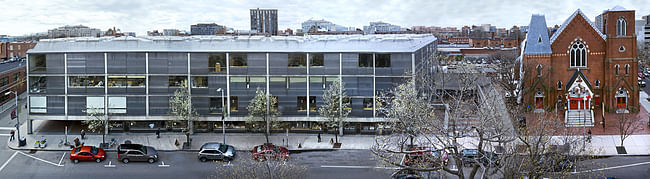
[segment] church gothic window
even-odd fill
[[[586,67],[587,61],[587,57],[588,53],[587,52],[587,48],[583,41],[579,40],[574,42],[571,44],[569,52],[570,60],[570,67]]]
[[[626,27],[627,23],[625,19],[626,18],[620,17],[617,21],[616,27],[617,31],[617,36],[626,36]]]

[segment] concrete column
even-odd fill
[[[26,121],[27,125],[28,134],[33,134],[32,120],[30,119],[29,119]],[[18,127],[20,127],[19,125]]]

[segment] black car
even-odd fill
[[[479,153],[478,149],[463,149],[461,152],[461,158],[463,166],[470,166],[475,163],[476,163],[479,158]]]

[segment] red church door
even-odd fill
[[[625,109],[626,107],[626,97],[617,97],[617,109]]]

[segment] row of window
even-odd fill
[[[226,64],[226,53],[208,53],[208,67],[210,72],[225,72]],[[30,57],[30,70],[36,72],[44,71],[47,66],[46,58],[46,54],[32,54]],[[307,53],[288,53],[288,67],[307,67]],[[230,66],[235,67],[248,67],[248,53],[229,53],[229,58]],[[391,67],[391,54],[375,54],[374,59],[374,67]],[[324,66],[324,53],[309,53],[309,66],[316,67],[320,67]],[[365,54],[358,54],[358,67],[373,67],[373,54],[369,53]],[[87,58],[99,59],[101,62],[100,56],[94,56],[90,55],[87,57],[80,57],[81,63]],[[68,66],[72,67],[76,67],[73,60],[69,57],[69,62]],[[160,58],[182,58],[181,56],[164,56]],[[155,60],[156,57],[149,57]],[[133,58],[129,58],[131,61]]]
[[[145,87],[145,76],[138,75],[136,76],[108,76],[107,86],[116,88]],[[74,88],[90,88],[94,87],[99,88],[104,88],[104,76],[69,76],[69,87]],[[307,83],[307,77],[270,77],[269,80],[272,83],[284,83],[288,89],[294,83]],[[266,77],[256,76],[249,76],[245,77],[230,77],[230,83],[245,83],[248,88],[251,83],[266,83]],[[208,76],[193,76],[191,82],[191,88],[208,88]],[[180,87],[187,78],[186,76],[168,76],[168,87],[175,88]],[[324,89],[326,83],[338,80],[338,77],[313,76],[309,78],[311,83],[322,83]],[[47,84],[47,77],[43,76],[35,76],[31,78],[32,88],[44,88]],[[0,84],[5,84],[9,77],[0,78]]]
[[[126,97],[118,97],[110,96],[107,101],[109,113],[116,114],[125,114],[127,111],[127,101]],[[103,113],[105,107],[104,101],[104,97],[88,96],[86,99],[86,111],[89,112]],[[30,113],[47,113],[47,101],[45,96],[30,96]],[[209,112],[214,114],[221,113],[223,109],[222,103],[225,103],[221,97],[212,97],[209,101]],[[307,96],[297,96],[297,105],[296,107],[297,111],[307,111]],[[230,96],[230,111],[239,111],[239,100],[238,96]],[[363,110],[373,110],[373,102],[372,98],[363,98]],[[316,96],[309,96],[309,110],[313,112],[317,110],[317,105]],[[343,103],[348,105],[348,109],[352,109],[351,98],[343,98]],[[274,98],[272,106],[277,108],[279,104],[277,96],[271,96]]]

